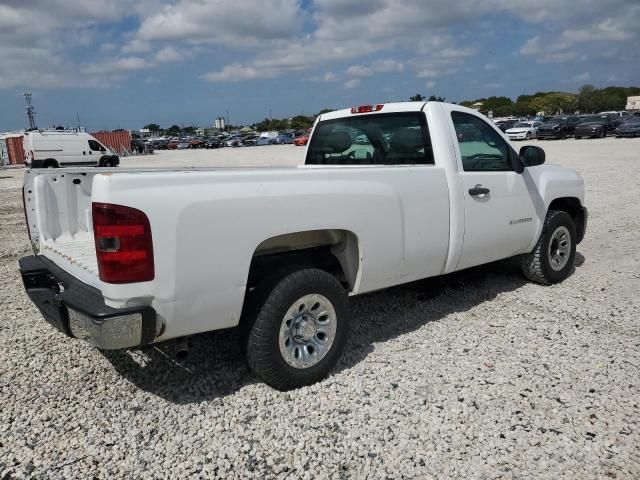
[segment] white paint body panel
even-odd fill
[[[449,104],[415,102],[385,105],[384,112],[424,110],[429,128],[436,165],[414,166],[331,166],[313,165],[287,168],[109,169],[28,170],[24,179],[28,225],[37,250],[73,275],[100,290],[108,304],[116,308],[131,305],[151,305],[158,313],[158,331],[165,326],[157,341],[238,325],[251,259],[257,247],[267,239],[289,233],[328,229],[346,230],[358,238],[358,270],[351,294],[363,293],[530,251],[537,240],[549,204],[554,198],[571,197],[584,201],[584,186],[581,178],[572,170],[546,165],[526,169],[522,176],[512,172],[464,173],[450,114],[455,109],[483,117],[468,109]],[[143,211],[149,218],[153,238],[155,278],[149,282],[121,285],[104,283],[97,277],[90,210],[92,201],[130,206]],[[468,186],[480,182],[497,189],[495,197],[477,205],[468,195]],[[532,221],[511,227],[508,220],[531,215]],[[322,119],[351,115],[349,110],[323,114]]]

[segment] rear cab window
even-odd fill
[[[430,165],[434,163],[433,153],[424,112],[399,112],[382,114],[358,115],[319,122],[314,131],[307,151],[306,164],[327,165]]]

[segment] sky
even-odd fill
[[[315,113],[322,109],[403,100],[416,93],[442,96],[453,102],[502,94],[515,99],[519,94],[550,90],[575,92],[582,84],[640,86],[640,1],[634,0],[175,0],[0,0],[0,132],[26,127],[23,92],[32,91],[38,127],[75,126],[78,120],[91,131],[120,128],[137,129],[149,123],[208,126],[219,116],[229,116],[232,124],[254,123],[267,117],[280,118]]]

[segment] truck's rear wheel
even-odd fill
[[[524,274],[528,279],[541,284],[552,284],[560,282],[570,275],[574,266],[576,246],[576,228],[573,219],[567,212],[556,210],[550,210],[547,214],[541,235],[534,249],[531,253],[522,256],[521,266]]]
[[[263,297],[265,302],[255,307],[256,315],[248,335],[247,346],[247,357],[250,368],[267,384],[280,390],[287,390],[311,384],[325,377],[339,359],[348,334],[348,302],[347,293],[335,277],[322,270],[311,268],[305,268],[286,275]]]

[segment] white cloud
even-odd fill
[[[122,0],[8,0],[0,5],[0,88],[20,86],[104,86],[127,77],[132,72],[156,68],[161,64],[191,58],[195,48],[203,61],[204,79],[210,81],[230,81],[270,78],[320,69],[327,71],[316,81],[335,82],[339,77],[330,71],[351,64],[345,74],[352,80],[385,73],[407,72],[431,82],[457,72],[469,57],[482,49],[481,40],[470,42],[482,21],[492,17],[510,15],[527,25],[534,25],[539,34],[520,47],[520,53],[542,63],[576,62],[606,55],[612,60],[637,65],[640,56],[634,47],[640,44],[640,3],[630,0],[581,0],[578,8],[573,2],[542,0],[526,4],[509,0],[351,0],[315,0],[311,3],[294,0],[138,0],[134,3]],[[87,58],[86,51],[95,52],[90,65],[82,65],[78,58]],[[486,71],[497,69],[502,64],[498,59],[483,66]],[[220,58],[235,60],[216,64]],[[123,31],[128,24],[140,25]]]
[[[155,61],[161,63],[176,62],[185,59],[186,55],[179,52],[178,50],[171,46],[168,46],[163,48],[156,53],[154,57]]]
[[[359,87],[361,84],[361,80],[358,78],[354,78],[349,80],[345,83],[345,88],[352,89]]]
[[[150,68],[153,65],[147,60],[140,57],[131,56],[129,57],[124,57],[107,60],[97,63],[90,64],[82,67],[81,72],[88,74],[111,74],[115,73],[128,72]]]
[[[263,78],[271,78],[277,75],[273,72],[270,72],[266,70],[260,70],[252,67],[239,64],[231,64],[225,66],[222,70],[208,73],[203,75],[203,79],[212,82],[249,80]]]
[[[351,65],[346,71],[347,75],[357,77],[364,77],[373,75],[374,71],[369,67],[361,65]]]
[[[429,89],[431,89],[435,87],[437,83],[436,81],[431,80],[426,83],[426,87]]]
[[[144,41],[156,41],[161,40],[182,41],[194,44],[221,44],[236,46],[262,46],[264,42],[292,38],[301,29],[301,8],[297,0],[271,0],[267,2],[260,0],[235,0],[231,2],[223,0],[212,0],[205,2],[198,0],[180,0],[175,3],[166,5],[158,12],[144,18],[137,34],[138,39]]]

